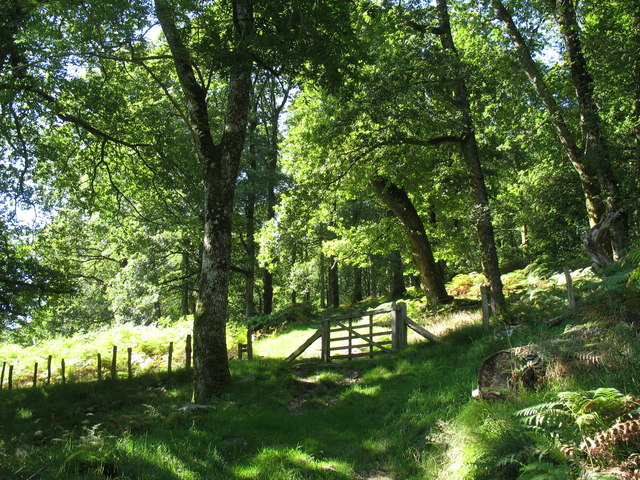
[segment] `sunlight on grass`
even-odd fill
[[[276,358],[286,358],[292,353],[309,338],[310,338],[317,329],[317,327],[310,327],[302,329],[289,331],[285,333],[261,336],[254,344],[254,354],[259,357]],[[319,358],[321,350],[321,342],[319,338],[299,358]]]
[[[423,325],[432,333],[440,337],[466,326],[482,325],[482,315],[480,311],[460,311],[436,316],[428,317],[423,320]],[[422,337],[410,331],[409,342],[417,338],[418,341],[425,341]]]
[[[385,439],[367,439],[362,442],[362,447],[367,450],[373,453],[378,455],[382,455],[386,454],[390,446],[390,443],[388,439],[384,438]]]
[[[223,461],[215,448],[210,448],[209,442],[203,445],[189,442],[185,443],[183,438],[180,442],[165,442],[147,437],[127,437],[118,440],[115,446],[116,455],[121,469],[125,471],[130,478],[143,479],[168,478],[178,478],[186,480],[194,480],[202,478],[195,470],[200,466],[212,467],[216,464],[223,465]]]
[[[379,385],[372,386],[362,385],[355,385],[343,395],[344,398],[347,398],[353,395],[362,395],[367,396],[374,397],[380,394],[381,390],[381,386]]]
[[[149,326],[122,324],[88,333],[80,334],[70,338],[56,338],[43,341],[36,345],[26,347],[13,344],[2,344],[0,351],[0,363],[6,361],[8,365],[14,365],[13,378],[15,387],[30,383],[33,377],[34,363],[38,362],[38,383],[45,382],[47,375],[46,367],[48,355],[52,355],[52,383],[61,382],[61,372],[60,361],[64,358],[66,365],[66,377],[68,381],[92,380],[96,378],[97,353],[102,355],[103,367],[105,374],[110,365],[113,345],[118,346],[117,367],[120,375],[126,375],[127,367],[127,348],[132,346],[132,367],[134,375],[167,367],[169,342],[174,342],[173,365],[177,367],[184,364],[185,352],[185,342],[187,335],[191,333],[192,320],[188,318],[169,327]]]
[[[244,479],[266,480],[311,479],[353,479],[353,472],[350,466],[343,462],[333,460],[329,461],[321,461],[299,449],[287,448],[264,448],[252,459],[249,465],[236,467],[232,470],[237,478]]]

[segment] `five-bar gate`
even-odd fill
[[[362,357],[372,357],[376,355],[398,351],[407,345],[407,326],[426,338],[435,341],[440,341],[437,337],[407,317],[406,304],[398,303],[389,308],[322,319],[322,325],[310,338],[288,357],[288,361],[295,359],[320,338],[322,339],[321,356],[323,361],[330,362],[334,359],[350,359]],[[375,321],[374,316],[391,313],[391,321]]]

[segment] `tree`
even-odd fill
[[[572,132],[565,119],[565,115],[548,87],[541,70],[534,60],[526,41],[520,32],[511,14],[500,0],[492,0],[493,8],[497,16],[504,24],[517,52],[523,69],[541,99],[551,118],[567,156],[577,172],[583,189],[590,224],[593,228],[604,219],[607,208],[611,210],[619,206],[617,186],[612,173],[606,145],[600,127],[600,123],[592,94],[592,80],[589,76],[580,45],[573,7],[563,1],[558,3],[560,24],[563,31],[571,65],[572,76],[581,113],[583,151],[579,149]],[[617,223],[614,244],[614,256],[618,256],[623,240]],[[598,257],[605,258],[604,251]]]
[[[443,279],[436,265],[431,246],[422,221],[406,192],[383,177],[378,176],[371,179],[370,184],[383,203],[387,206],[402,223],[406,230],[411,244],[415,262],[417,267],[430,304],[435,305],[442,303],[448,303],[452,302],[452,297],[447,294]]]
[[[480,158],[466,82],[461,70],[452,81],[455,104],[462,114],[462,133],[460,139],[460,144],[468,175],[470,192],[472,198],[479,246],[481,253],[483,272],[490,285],[491,297],[491,305],[494,312],[499,313],[505,309],[505,301],[503,293],[490,209]],[[437,0],[436,4],[439,20],[439,33],[443,49],[451,53],[455,63],[460,63],[452,35],[448,8],[446,0]]]
[[[240,0],[232,2],[233,15],[231,19],[234,26],[234,47],[231,53],[233,63],[230,69],[224,132],[219,142],[215,143],[209,123],[209,115],[205,90],[196,77],[192,57],[177,27],[175,14],[167,0],[155,0],[155,10],[171,51],[175,68],[185,99],[189,127],[203,173],[205,195],[202,269],[194,322],[194,402],[201,403],[208,401],[212,396],[220,392],[231,383],[226,343],[226,326],[228,302],[228,289],[231,266],[231,223],[233,208],[234,191],[244,144],[248,114],[250,105],[252,60],[249,53],[249,47],[253,33],[253,8],[250,1]]]

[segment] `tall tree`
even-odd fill
[[[466,83],[462,69],[458,68],[456,77],[452,81],[452,85],[455,105],[462,115],[462,134],[460,140],[462,155],[466,164],[470,190],[474,208],[474,214],[482,262],[483,272],[490,286],[492,310],[498,313],[503,311],[505,307],[505,300],[503,292],[490,208],[482,169],[469,96]],[[439,32],[443,48],[451,54],[456,64],[460,63],[452,35],[448,8],[446,0],[437,0],[436,4],[439,17]]]
[[[610,213],[619,212],[621,205],[619,188],[612,169],[608,143],[604,133],[598,107],[594,95],[594,82],[587,65],[582,46],[581,31],[576,18],[575,6],[573,0],[548,0],[555,9],[556,16],[566,47],[568,62],[579,108],[582,137],[584,161],[595,168],[602,191],[605,208]],[[621,256],[625,241],[624,222],[617,221],[611,226],[612,238],[612,247],[614,260],[618,260]]]
[[[435,305],[452,302],[452,297],[447,294],[443,279],[434,259],[432,248],[427,236],[423,223],[406,191],[382,177],[378,176],[371,179],[370,183],[375,193],[381,200],[394,214],[398,218],[405,228],[412,246],[413,256],[430,304]]]
[[[177,26],[175,12],[167,0],[155,0],[155,11],[170,48],[177,76],[184,95],[189,127],[196,152],[203,170],[204,190],[204,234],[201,277],[194,321],[194,401],[198,403],[206,402],[230,384],[231,376],[229,371],[226,341],[226,326],[228,306],[228,289],[231,266],[231,228],[234,194],[245,137],[250,102],[252,61],[249,48],[253,33],[253,6],[250,0],[232,1],[232,20],[234,27],[234,46],[231,56],[233,60],[230,70],[227,103],[223,134],[219,142],[215,143],[210,123],[205,88],[197,78],[191,54]]]
[[[568,125],[563,111],[558,104],[539,67],[534,60],[531,50],[516,24],[511,13],[500,0],[492,0],[492,6],[497,16],[504,24],[517,52],[521,64],[530,82],[535,89],[548,112],[567,155],[579,177],[584,193],[588,218],[592,228],[604,220],[605,212],[614,213],[620,205],[618,188],[611,166],[608,150],[601,127],[597,109],[593,97],[593,81],[589,74],[580,43],[579,30],[575,17],[575,11],[571,2],[563,0],[549,0],[556,11],[560,26],[565,40],[573,82],[580,109],[583,149],[579,148],[574,135]],[[613,229],[614,233],[612,242],[614,257],[618,256],[624,240],[623,225],[615,221]],[[597,256],[606,262],[606,252],[600,252]]]

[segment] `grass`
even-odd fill
[[[135,375],[167,367],[169,343],[174,342],[173,365],[184,364],[186,336],[191,333],[192,323],[191,319],[185,319],[171,326],[163,327],[125,324],[77,335],[70,338],[55,338],[27,347],[15,344],[2,344],[0,351],[0,363],[14,366],[13,378],[15,387],[30,385],[33,377],[34,363],[38,361],[38,383],[46,382],[47,357],[52,354],[52,383],[61,382],[60,360],[65,359],[66,375],[67,381],[84,381],[97,378],[97,353],[102,355],[103,372],[106,377],[111,362],[113,345],[118,346],[118,370],[122,376],[127,374],[127,347],[133,347],[132,368]]]
[[[484,331],[477,311],[449,311],[433,316],[416,299],[408,300],[409,314],[443,339],[442,344],[415,341],[400,353],[367,359],[324,364],[307,357],[290,364],[283,360],[317,328],[313,323],[295,323],[286,332],[261,337],[254,346],[258,357],[252,361],[231,361],[233,387],[213,403],[214,409],[190,413],[179,410],[191,401],[190,371],[178,370],[172,374],[148,372],[129,380],[81,383],[0,391],[0,479],[138,479],[142,480],[217,479],[515,479],[527,468],[555,468],[559,474],[578,475],[575,467],[542,450],[514,413],[521,409],[553,399],[559,391],[612,386],[629,393],[638,393],[638,342],[634,328],[622,321],[634,316],[624,305],[632,304],[609,292],[591,292],[593,298],[561,326],[551,330],[540,321],[559,309],[554,289],[549,287],[549,299],[533,301],[527,291],[511,301],[520,326],[510,338],[499,323]],[[600,329],[593,342],[595,356],[602,349],[617,350],[600,363],[573,366],[562,373],[554,371],[537,391],[518,391],[508,401],[490,403],[469,398],[476,385],[478,369],[483,360],[498,350],[552,339],[575,324],[586,322]]]
[[[215,411],[187,415],[177,409],[190,401],[191,390],[187,371],[174,374],[147,374],[130,381],[110,382],[62,385],[45,388],[0,391],[2,450],[0,474],[10,478],[103,478],[112,471],[114,478],[150,479],[233,478],[244,479],[325,478],[330,479],[373,478],[373,474],[399,478],[424,478],[419,459],[428,444],[427,437],[445,410],[452,414],[467,402],[476,368],[475,356],[482,347],[470,344],[484,333],[474,326],[444,345],[419,344],[409,348],[398,356],[386,356],[371,360],[344,362],[330,366],[306,359],[292,366],[279,359],[264,358],[250,362],[231,362],[235,382],[231,390],[215,402]],[[460,360],[452,365],[448,360],[452,354]]]

